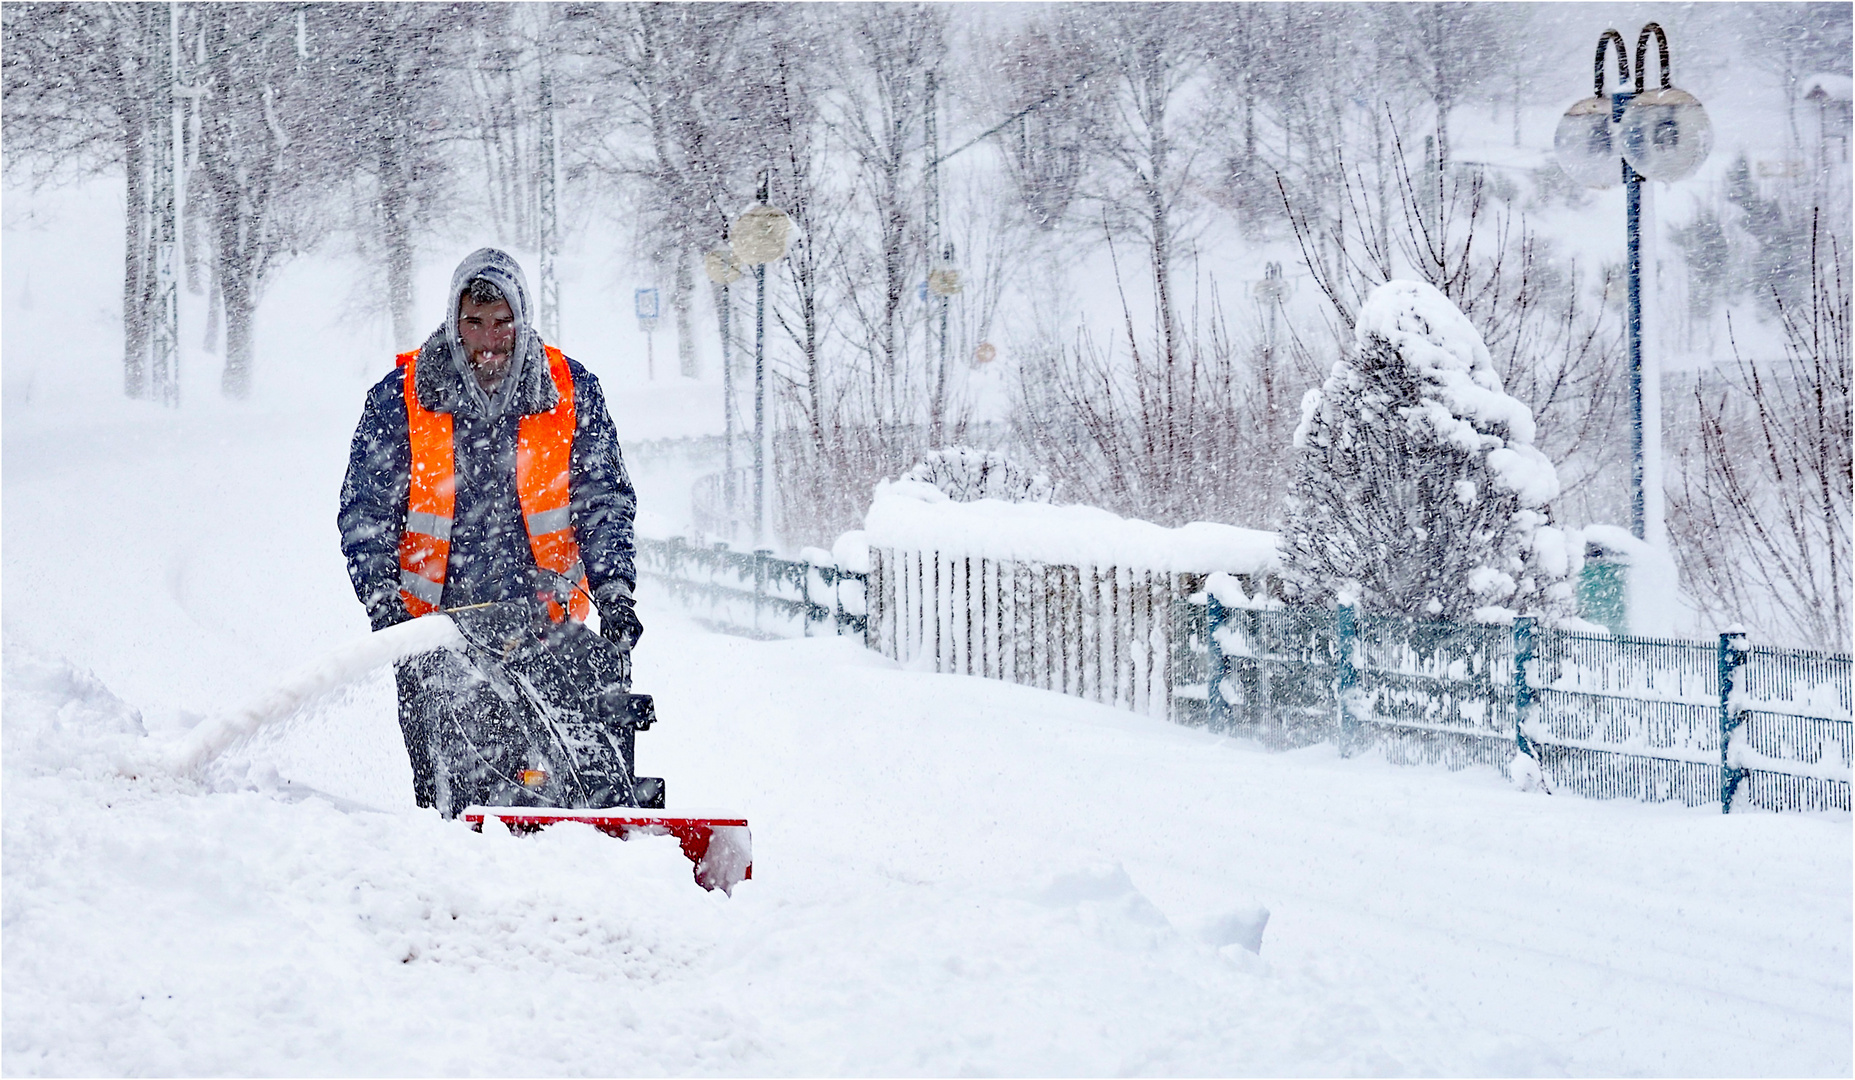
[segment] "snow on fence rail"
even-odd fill
[[[854,555],[843,560],[821,551],[809,550],[801,560],[779,559],[769,551],[739,552],[719,543],[705,549],[681,539],[637,538],[637,560],[640,577],[657,582],[696,613],[698,620],[719,629],[760,637],[813,636],[818,633],[865,635],[866,627],[864,592],[865,573],[854,565]]]

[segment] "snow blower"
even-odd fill
[[[643,835],[672,835],[678,840],[699,885],[731,893],[735,883],[752,877],[751,836],[746,818],[731,813],[666,812],[664,780],[635,775],[635,737],[656,721],[652,697],[630,692],[630,655],[577,621],[550,622],[538,605],[512,601],[449,609],[463,646],[425,653],[413,660],[421,687],[411,704],[428,742],[434,802],[445,817],[460,817],[479,831],[494,821],[519,834],[565,821],[585,823],[620,839]]]
[[[185,776],[200,776],[214,759],[269,725],[283,722],[335,690],[391,663],[402,662],[412,670],[403,704],[426,761],[414,763],[415,776],[425,770],[437,808],[448,818],[461,818],[480,831],[491,820],[522,834],[564,821],[587,823],[616,838],[664,834],[676,837],[703,887],[727,891],[752,876],[751,837],[746,819],[737,814],[666,810],[663,779],[635,776],[635,735],[655,722],[652,697],[630,692],[630,656],[579,622],[551,623],[537,605],[514,601],[460,608],[411,620],[340,647],[238,709],[210,717],[170,744],[154,747],[148,759],[124,764],[132,772],[151,767]]]

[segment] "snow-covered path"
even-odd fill
[[[413,809],[386,676],[377,675],[235,752],[212,786],[120,773],[142,736],[166,740],[366,631],[335,550],[334,500],[362,384],[354,374],[279,376],[254,404],[228,407],[201,396],[179,414],[114,399],[111,330],[94,316],[21,320],[8,286],[0,571],[4,636],[0,876],[0,1070],[8,1074],[1467,1074],[1846,1075],[1851,1071],[1851,852],[1848,816],[1745,815],[1518,794],[1492,774],[1409,769],[1314,749],[1285,755],[1025,688],[899,669],[843,640],[756,643],[702,632],[646,593],[637,685],[658,695],[660,724],[640,740],[640,766],[668,779],[672,806],[737,808],[753,819],[757,875],[730,898],[701,892],[670,842],[619,842],[570,826],[527,839],[476,834]],[[34,262],[41,314],[59,296],[108,295],[52,275],[109,249],[97,244]],[[269,324],[278,368],[306,373],[336,346]],[[1271,912],[1258,956],[1233,943],[1258,904]],[[39,241],[9,230],[8,268]],[[340,364],[358,369],[361,343],[343,342]],[[290,311],[290,278],[266,310]]]

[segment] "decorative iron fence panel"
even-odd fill
[[[1525,727],[1548,782],[1600,798],[1623,797],[1647,801],[1681,801],[1692,806],[1720,799],[1719,692],[1717,648],[1707,643],[1661,639],[1610,637],[1542,631],[1537,638],[1534,670],[1529,674],[1536,705]]]
[[[1750,647],[1734,636],[1717,643],[1582,635],[1543,629],[1523,619],[1514,628],[1422,622],[1393,617],[1287,608],[1233,610],[1206,596],[1175,611],[1174,624],[1205,634],[1189,673],[1207,688],[1179,687],[1180,719],[1286,746],[1333,739],[1348,750],[1375,745],[1393,762],[1492,766],[1506,772],[1517,748],[1528,747],[1552,789],[1594,797],[1790,810],[1849,809],[1851,756],[1850,657]]]
[[[822,634],[867,636],[866,574],[816,562],[779,559],[764,551],[738,552],[721,543],[708,548],[694,546],[679,538],[664,540],[639,538],[636,545],[639,576],[656,583],[694,612],[698,621],[724,631],[765,638],[815,636]]]
[[[1217,730],[1248,733],[1276,747],[1299,746],[1334,739],[1340,734],[1335,687],[1338,671],[1333,621],[1330,613],[1293,609],[1232,609],[1214,605],[1208,619],[1218,623],[1207,655],[1226,672],[1215,696],[1207,695],[1213,725]]]
[[[1397,763],[1433,763],[1459,769],[1474,764],[1504,767],[1514,752],[1515,727],[1512,632],[1504,627],[1417,621],[1394,616],[1366,615],[1358,618],[1354,665],[1356,692],[1344,711],[1362,736]]]
[[[1721,795],[1756,805],[1792,809],[1848,809],[1852,743],[1854,738],[1850,655],[1753,647],[1728,648],[1732,638],[1723,637],[1720,651],[1722,678],[1733,683],[1723,695],[1719,729],[1727,740]]]

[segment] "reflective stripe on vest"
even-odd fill
[[[518,428],[516,466],[518,494],[532,554],[545,579],[558,575],[565,581],[551,582],[545,589],[549,614],[556,622],[570,616],[583,621],[591,608],[585,573],[571,525],[569,478],[575,416],[572,378],[563,353],[549,345],[544,351],[559,399],[550,412],[521,417]],[[420,616],[439,610],[448,562],[455,501],[454,431],[452,414],[428,411],[418,402],[415,381],[417,350],[396,357],[403,370],[412,459],[406,521],[400,544],[400,595],[410,614]]]

